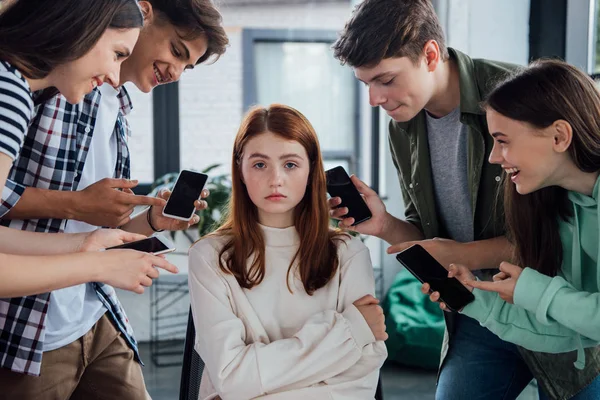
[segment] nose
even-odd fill
[[[112,69],[109,73],[105,75],[104,81],[116,88],[119,86],[120,80],[120,65],[118,65]]]
[[[282,170],[281,172],[279,168],[273,168],[272,171],[270,178],[270,186],[273,187],[281,187],[283,182],[283,175]]]
[[[179,80],[182,74],[185,69],[185,64],[183,63],[178,63],[174,64],[171,64],[167,69],[169,80],[173,82]]]
[[[386,99],[382,94],[379,89],[372,85],[373,86],[369,86],[369,102],[372,107],[375,107],[385,103]]]
[[[502,164],[504,160],[501,154],[501,152],[497,143],[495,141],[488,160],[490,164]]]

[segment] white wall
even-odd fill
[[[437,2],[446,9],[446,15],[440,15],[446,32],[448,45],[456,48],[475,58],[485,58],[522,64],[527,64],[529,56],[529,22],[530,0],[443,0]]]

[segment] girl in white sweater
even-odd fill
[[[284,105],[272,105],[268,108],[254,108],[244,119],[235,140],[232,164],[232,193],[227,221],[213,234],[197,242],[190,250],[190,296],[196,331],[195,348],[206,364],[201,383],[200,399],[238,400],[255,398],[274,399],[373,399],[381,366],[387,355],[383,340],[387,339],[382,311],[374,297],[374,277],[368,250],[360,240],[330,227],[324,170],[317,135],[308,120],[298,111]]]

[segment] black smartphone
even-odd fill
[[[163,254],[171,252],[175,250],[174,244],[169,240],[163,236],[153,236],[137,241],[127,243],[107,248],[104,250],[121,249],[131,249],[143,252],[151,253],[155,255]]]
[[[432,291],[436,291],[440,293],[440,300],[444,302],[451,311],[458,311],[474,300],[474,295],[455,278],[449,278],[447,270],[420,245],[416,244],[395,255],[397,260],[422,283],[428,283]]]
[[[327,191],[331,197],[340,197],[342,201],[336,208],[347,207],[349,211],[343,218],[354,218],[354,222],[352,226],[356,225],[370,219],[372,215],[366,203],[352,182],[347,173],[342,166],[338,166],[329,170],[325,171],[326,175]]]
[[[199,199],[202,191],[207,180],[208,176],[205,174],[189,170],[182,170],[179,175],[175,184],[172,192],[162,213],[166,217],[187,221],[193,216],[195,209],[194,202]]]

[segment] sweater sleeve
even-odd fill
[[[387,357],[387,349],[383,341],[373,341],[362,348],[361,358],[353,365],[345,371],[325,381],[326,384],[345,386],[356,396],[360,393],[360,398],[374,398],[379,376],[379,370]],[[369,326],[353,304],[353,302],[368,294],[375,296],[375,285],[372,264],[368,248],[360,243],[360,250],[345,262],[341,267],[339,299],[339,308],[344,312],[348,310],[357,310],[365,327],[370,330]]]
[[[526,267],[519,278],[514,297],[515,304],[510,304],[501,299],[497,293],[474,289],[475,301],[466,306],[462,312],[466,315],[476,319],[484,326],[504,340],[514,343],[530,350],[551,353],[560,353],[578,350],[581,346],[586,347],[596,346],[600,341],[599,304],[597,294],[578,292],[563,279],[546,277],[549,281],[535,275],[533,270]],[[554,279],[559,283],[551,284]]]
[[[596,342],[600,342],[600,293],[592,293],[577,290],[561,276],[550,277],[530,268],[525,268],[519,278],[515,289],[514,300],[516,304],[535,314],[537,320],[543,323],[553,320]]]
[[[189,258],[189,280],[191,304],[196,328],[196,349],[205,362],[210,379],[220,396],[225,399],[250,399],[270,392],[285,390],[290,386],[308,387],[341,373],[356,363],[362,357],[362,349],[374,340],[373,336],[368,336],[358,316],[363,317],[356,309],[351,307],[341,313],[331,310],[318,313],[307,320],[305,324],[293,337],[268,343],[255,342],[247,344],[244,322],[234,314],[226,280],[206,260],[197,247],[192,247]]]

